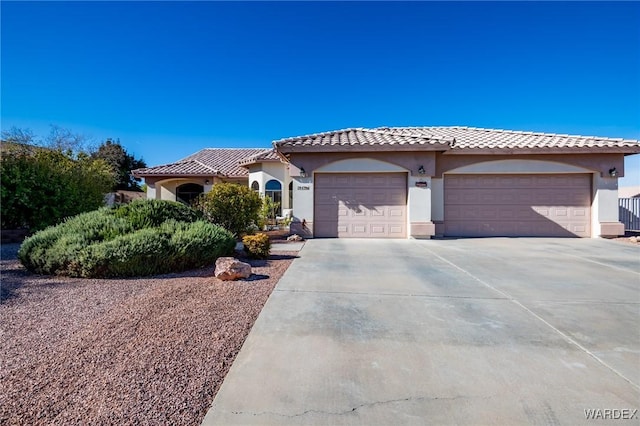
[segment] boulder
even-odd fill
[[[303,241],[303,238],[295,233],[287,238],[287,241]]]
[[[219,279],[227,281],[250,277],[252,272],[250,264],[238,260],[232,257],[221,257],[216,260],[215,269],[215,277]]]

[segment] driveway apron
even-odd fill
[[[634,246],[597,239],[568,239],[495,238],[447,240],[309,240],[269,298],[205,418],[203,425],[290,425],[493,424],[619,424],[621,418],[630,417],[624,424],[640,424],[640,365],[640,250]]]

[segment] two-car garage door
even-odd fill
[[[591,176],[587,174],[523,174],[521,175],[445,175],[444,184],[444,192],[445,236],[488,236],[589,237],[590,231]]]
[[[315,205],[314,222],[314,236],[319,237],[364,238],[407,238],[407,173],[320,173],[315,175],[314,190]]]

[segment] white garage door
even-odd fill
[[[319,237],[362,238],[406,238],[407,218],[407,175],[403,173],[364,173],[350,174],[336,173],[326,174],[315,174],[314,191],[315,208],[314,219],[314,236]]]
[[[493,236],[590,237],[591,174],[558,174],[556,175],[445,175],[444,182],[445,214],[445,236]]]

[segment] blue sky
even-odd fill
[[[456,125],[640,139],[640,3],[470,2],[244,2],[1,2],[1,129],[17,126],[44,136],[52,123],[99,140],[118,138],[128,150],[153,165],[176,161],[204,147],[268,147],[273,139],[350,127],[422,125]],[[640,184],[640,155],[627,158],[627,175],[621,185]]]

